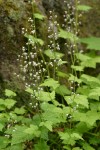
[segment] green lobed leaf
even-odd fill
[[[89,86],[83,85],[85,86],[78,87],[76,91],[76,93],[80,93],[80,94],[88,96],[90,92],[90,90],[91,90]]]
[[[58,107],[54,106],[56,105],[50,104],[49,104],[45,102],[46,103],[42,103],[41,105],[41,109],[45,112],[42,114],[42,118],[46,121],[49,121],[53,123],[53,125],[58,123],[65,122],[66,122],[66,113],[70,113],[69,112],[65,110],[65,112],[62,108]]]
[[[59,82],[53,79],[53,78],[49,78],[43,81],[45,82],[43,83],[39,86],[43,86],[52,87],[54,91],[58,86],[59,88]]]
[[[96,135],[98,136],[91,136],[89,140],[89,143],[96,146],[99,146],[100,142],[99,134]]]
[[[100,97],[100,87],[96,87],[96,88],[91,90],[89,94],[89,98],[91,98],[95,96],[96,96]]]
[[[92,60],[94,59],[92,58],[88,60],[84,62],[85,61],[81,62],[81,67],[82,65],[85,69],[85,67],[92,68],[96,68],[96,61]]]
[[[23,131],[24,132],[30,135],[34,135],[35,137],[39,137],[40,135],[40,131],[38,130],[38,126],[31,124],[33,125],[29,125],[31,126]],[[28,136],[28,135],[27,134],[27,136]]]
[[[64,54],[59,52],[51,51],[53,50],[47,49],[49,50],[45,50],[44,53],[44,54],[50,58],[51,59],[59,59],[64,56]]]
[[[49,130],[44,126],[40,126],[42,127],[39,127],[39,129],[41,133],[40,134],[40,138],[45,140],[49,140],[48,135]]]
[[[48,92],[41,91],[36,93],[36,98],[37,96],[38,100],[46,102],[51,101],[55,99],[55,91],[50,92],[52,93]]]
[[[61,104],[56,100],[52,100],[52,103],[56,106],[62,106],[62,104]]]
[[[91,145],[86,142],[83,142],[82,146],[83,144],[83,149],[86,150],[95,150]]]
[[[62,95],[62,96],[71,94],[71,92],[65,85],[61,85],[57,88],[56,89],[56,93]]]
[[[75,70],[76,71],[83,71],[84,69],[84,67],[82,66],[77,66],[71,65],[71,68]]]
[[[97,78],[89,75],[83,74],[81,76],[81,81],[86,84],[90,86],[91,88],[95,88],[100,86],[100,80]]]
[[[0,111],[2,111],[6,109],[5,104],[5,100],[0,98]]]
[[[6,150],[23,150],[24,148],[22,144],[15,144],[17,145],[13,145],[6,148]]]
[[[81,37],[80,42],[87,44],[87,49],[96,50],[100,50],[100,38],[96,37],[91,37],[87,38],[82,38]]]
[[[93,59],[94,62],[99,63],[100,63],[100,56],[95,56]]]
[[[1,122],[0,124],[0,131],[2,131],[2,129],[3,129],[5,125],[4,126]]]
[[[78,133],[73,132],[71,135],[72,138],[79,139],[83,140],[82,136]]]
[[[99,63],[100,63],[100,56],[95,56],[97,55],[91,56],[90,56],[86,54],[76,53],[76,55],[77,59],[81,61],[81,63],[80,63],[83,68],[85,67],[96,68],[96,64]]]
[[[91,128],[90,129],[90,125],[89,127],[85,122],[80,122],[78,123],[77,123],[75,127],[75,131],[81,134],[88,132]]]
[[[64,144],[68,144],[73,145],[75,144],[77,140],[83,140],[83,139],[79,133],[67,131],[65,132],[58,132],[58,133],[60,137],[63,141]]]
[[[67,61],[64,61],[60,59],[59,58],[58,65],[59,66],[63,64],[67,64]]]
[[[37,115],[34,115],[32,119],[34,123],[34,125],[40,126],[39,125],[41,122],[41,116],[39,114],[35,114]]]
[[[34,149],[35,150],[50,150],[49,146],[47,145],[46,141],[45,141],[41,139],[40,142],[39,140],[37,144],[35,144]]]
[[[13,135],[12,136],[11,143],[11,145],[18,144],[24,142],[28,140],[30,140],[35,136],[33,135],[28,133],[24,133],[26,132],[24,131],[28,129],[28,127],[24,125],[21,126],[17,125],[16,126],[9,129],[7,129],[6,133],[9,134]]]
[[[5,99],[5,106],[9,109],[13,107],[15,105],[16,101],[12,99]]]
[[[76,104],[81,105],[87,108],[90,107],[87,105],[89,105],[88,101],[87,96],[83,95],[72,95],[70,96],[66,96],[64,97],[67,103],[70,104],[75,102]]]
[[[27,88],[25,91],[31,94],[34,94],[33,90],[31,88]]]
[[[10,90],[6,89],[5,91],[5,95],[9,97],[16,96],[16,93]]]
[[[91,57],[86,55],[86,54],[77,53],[75,54],[77,58],[77,59],[83,62],[91,59]]]
[[[32,44],[34,47],[34,44],[38,43],[39,44],[42,46],[44,43],[45,42],[41,39],[37,38],[32,35],[26,33],[24,36],[27,38],[28,38],[28,39],[31,45]]]
[[[9,112],[11,113],[8,115],[10,115],[10,119],[15,120],[18,122],[23,120],[24,118],[24,116],[19,116],[13,112]]]
[[[78,37],[72,33],[70,32],[68,32],[62,29],[59,29],[59,35],[57,35],[61,38],[68,39],[72,42],[78,41]]]
[[[54,124],[50,121],[44,121],[46,122],[41,122],[39,126],[44,126],[49,130],[52,132],[52,124]]]
[[[93,111],[89,111],[85,113],[79,112],[74,112],[73,117],[75,120],[79,121],[84,122],[88,125],[93,126],[96,121],[99,120],[100,120],[100,113],[98,112]]]
[[[57,75],[60,77],[68,79],[68,75],[66,73],[59,71],[57,71]]]
[[[21,115],[25,114],[26,110],[22,107],[20,108],[15,108],[14,113]]]
[[[6,123],[10,120],[10,117],[8,113],[2,113],[4,112],[0,113],[0,123],[4,125]]]
[[[6,146],[10,143],[10,141],[6,136],[4,137],[5,136],[0,136],[0,149],[3,150],[7,147]]]
[[[90,103],[90,109],[93,111],[99,111],[100,113],[100,102],[96,101],[94,103],[94,101]]]
[[[69,79],[69,81],[78,82],[76,83],[81,83],[83,81],[72,74],[70,74]]]
[[[93,8],[87,5],[78,5],[77,8],[77,10],[84,11],[88,11],[92,9]]]
[[[3,111],[7,108],[5,106],[1,105],[0,106],[0,111]]]
[[[71,150],[84,150],[80,148],[80,147],[76,147]]]
[[[89,107],[89,103],[87,97],[88,96],[82,95],[78,94],[80,95],[76,95],[73,101],[77,103],[75,104],[79,104],[87,108]]]
[[[37,19],[42,20],[46,17],[44,16],[43,15],[38,13],[34,13],[34,17]]]

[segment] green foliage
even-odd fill
[[[19,108],[16,107],[14,111],[15,115],[16,114],[22,115],[25,114],[26,111],[23,107]]]
[[[47,101],[45,102],[50,101],[51,101],[55,99],[55,91],[51,92],[52,93],[48,92],[41,91],[38,93],[36,93],[36,97],[37,97],[39,101]]]
[[[32,80],[31,79],[32,84],[27,87],[24,92],[24,100],[22,106],[20,106],[17,100],[18,98],[16,93],[11,90],[7,89],[5,91],[5,95],[0,100],[0,150],[39,150],[66,150],[99,150],[100,138],[100,131],[99,133],[100,125],[100,74],[95,76],[88,74],[84,70],[90,68],[95,69],[100,62],[100,58],[98,54],[100,47],[100,38],[92,37],[79,39],[73,29],[70,32],[65,29],[66,25],[63,29],[57,26],[54,19],[53,21],[54,27],[52,24],[50,19],[52,33],[52,39],[50,39],[48,49],[44,50],[46,46],[44,41],[36,35],[36,30],[35,24],[32,25],[32,29],[33,33],[25,33],[25,37],[27,38],[28,42],[28,51],[29,55],[27,55],[26,60],[22,62],[26,65],[23,67],[28,67],[26,74],[27,78],[28,78],[27,72],[30,72],[29,76]],[[79,11],[87,11],[92,8],[88,6],[76,4],[75,15],[76,15],[74,20],[76,24],[75,29],[76,33],[78,26],[78,15],[77,17]],[[60,48],[66,47],[66,53],[70,52],[71,53],[67,61],[63,59],[64,54],[58,51],[57,48],[61,39],[61,43]],[[76,45],[81,43],[86,43],[87,47],[90,51],[84,53],[80,53],[77,49],[81,50],[79,45]],[[36,20],[41,21],[46,18],[38,13],[33,13],[34,23]],[[65,65],[70,65],[68,72],[62,68],[67,66]],[[39,79],[37,80],[33,79],[35,75]],[[26,92],[30,96],[26,99]],[[40,56],[41,62],[38,62]],[[58,30],[56,34],[54,30]],[[37,50],[39,53],[39,57],[36,56],[38,55]],[[47,67],[51,64],[51,68]],[[55,19],[53,15],[51,18]],[[30,66],[31,63],[34,66]],[[26,64],[27,60],[29,63]],[[25,104],[25,99],[27,102]],[[22,97],[19,98],[22,100]],[[57,35],[55,39],[55,35]],[[30,54],[30,50],[32,51]]]
[[[83,139],[79,133],[72,132],[69,130],[70,131],[63,132],[59,132],[59,135],[61,139],[62,139],[64,144],[66,145],[66,144],[70,145],[74,145],[77,139],[78,140],[83,140]]]
[[[88,11],[92,9],[90,6],[86,5],[78,5],[77,8],[78,10],[83,11]]]
[[[5,95],[9,97],[16,96],[16,92],[15,94],[13,91],[6,89],[5,91]]]
[[[83,43],[86,43],[87,45],[87,49],[95,50],[97,50],[95,51],[100,50],[100,38],[96,37],[90,37],[88,38],[82,38],[79,40]]]
[[[48,78],[50,79],[47,79],[43,82],[45,83],[43,83],[39,86],[46,86],[51,87],[54,91],[58,86],[59,88],[59,84],[60,85],[58,81],[56,81],[52,78]]]
[[[42,20],[46,17],[44,16],[43,15],[38,13],[37,13],[32,14],[34,15],[34,18],[41,20]]]
[[[36,144],[35,143],[35,148],[34,146],[35,150],[39,150],[44,149],[45,150],[49,150],[49,147],[45,141],[41,140]]]
[[[83,74],[82,73],[81,78],[82,82],[86,84],[92,88],[99,87],[100,85],[100,80],[97,78],[89,75]]]
[[[64,54],[57,52],[54,51],[54,52],[49,49],[47,50],[45,50],[44,53],[46,55],[51,59],[59,59],[64,56]]]
[[[95,55],[92,56],[88,54],[89,55],[84,54],[76,53],[77,60],[78,58],[81,62],[80,63],[81,66],[79,66],[81,70],[76,69],[78,70],[75,71],[83,71],[85,67],[92,68],[96,69],[94,68],[96,68],[96,64],[99,63],[100,63],[100,59],[99,56],[95,56]],[[71,66],[74,68],[75,68],[75,66]]]
[[[31,45],[32,43],[33,47],[35,44],[40,44],[42,46],[44,44],[43,40],[35,37],[26,33],[25,36],[29,41]]]
[[[78,41],[78,37],[75,37],[77,36],[73,34],[73,33],[65,31],[66,30],[60,29],[59,30],[59,37],[62,38],[70,40],[72,42]]]
[[[73,95],[71,96],[65,96],[65,100],[70,104],[70,103],[74,103],[74,101],[77,105],[81,105],[87,108],[89,108],[89,106],[87,105],[89,105],[88,101],[87,96],[83,95]],[[69,100],[70,98],[70,102]],[[72,101],[71,102],[71,100],[72,100]]]

